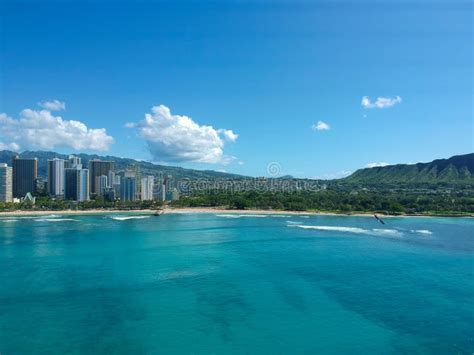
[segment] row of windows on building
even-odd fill
[[[55,158],[47,161],[47,177],[46,190],[50,197],[74,200],[80,202],[88,200],[92,197],[100,196],[108,200],[113,201],[119,198],[121,201],[150,200],[156,198],[164,200],[173,200],[179,198],[178,190],[170,187],[170,177],[162,178],[159,185],[155,185],[155,180],[153,176],[146,176],[141,179],[138,187],[137,174],[133,171],[126,171],[119,174],[115,172],[115,166],[113,161],[93,160],[89,161],[88,169],[84,168],[79,157],[71,156],[67,160]],[[36,158],[28,159],[14,157],[10,168],[7,164],[0,164],[0,201],[8,202],[36,194],[37,186],[37,176],[38,162]]]

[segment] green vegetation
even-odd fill
[[[420,189],[416,190],[390,189],[353,189],[343,185],[333,186],[326,190],[318,191],[283,192],[259,191],[245,191],[241,192],[215,191],[203,193],[196,193],[190,196],[183,196],[180,200],[172,202],[172,207],[218,207],[230,209],[253,209],[299,211],[312,211],[346,213],[370,212],[398,214],[474,215],[474,191],[469,189]],[[25,210],[40,210],[49,211],[72,210],[107,209],[135,210],[142,209],[156,209],[162,207],[162,201],[144,201],[110,202],[100,198],[79,203],[71,201],[55,200],[43,196],[38,197],[34,206],[27,203],[0,203],[0,211]]]
[[[313,211],[346,213],[365,212],[375,212],[394,214],[441,214],[445,215],[462,214],[474,214],[474,193],[465,191],[457,192],[453,191],[445,192],[419,193],[407,191],[370,191],[325,190],[316,192],[304,191],[294,193],[248,191],[239,193],[217,192],[202,193],[182,198],[178,201],[173,202],[173,206],[180,207],[222,207],[232,209],[266,209],[296,211]]]
[[[116,171],[135,166],[143,174],[156,175],[160,173],[171,175],[189,189],[182,192],[182,198],[171,205],[178,207],[221,207],[233,209],[266,209],[296,211],[317,211],[346,213],[365,212],[374,212],[396,214],[424,214],[457,215],[474,214],[474,153],[432,161],[432,163],[404,164],[364,169],[359,170],[347,178],[336,180],[319,180],[295,179],[290,176],[270,179],[252,178],[210,171],[202,171],[156,165],[151,163],[113,157],[102,157],[94,155],[79,154],[86,166],[90,159],[99,158],[116,161]],[[143,201],[127,202],[109,202],[98,199],[77,204],[71,201],[51,200],[40,190],[36,205],[0,203],[0,210],[29,209],[42,210],[85,209],[133,209],[156,208],[161,206],[160,202]],[[40,176],[46,172],[46,161],[55,157],[65,158],[66,156],[51,152],[23,152],[22,157],[38,157],[38,168]],[[15,153],[7,151],[0,151],[0,161],[9,163]],[[207,189],[201,193],[199,189]]]
[[[407,164],[402,164],[371,168],[361,169],[357,171],[348,177],[342,180],[346,183],[371,184],[379,185],[398,184],[445,184],[468,185],[474,186],[474,153],[464,155],[454,156],[448,159],[443,159],[435,160],[429,163]]]

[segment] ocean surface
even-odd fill
[[[0,354],[239,354],[353,354],[472,354],[474,350],[474,220],[461,218],[387,218],[384,226],[371,217],[230,215],[232,214],[169,214],[158,217],[125,215],[87,216],[0,217]]]

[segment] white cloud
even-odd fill
[[[372,162],[374,163],[370,163],[366,165],[366,168],[381,167],[383,167],[391,164],[384,162]]]
[[[394,105],[402,102],[402,98],[400,96],[390,97],[378,97],[375,101],[371,101],[368,96],[364,96],[361,101],[361,105],[365,108],[367,109],[372,108],[388,108],[394,106]]]
[[[0,142],[0,150],[8,150],[16,152],[18,152],[20,149],[19,145],[15,143],[3,144],[5,143]]]
[[[236,134],[231,130],[219,129],[217,132],[220,134],[224,135],[225,139],[231,142],[235,142],[237,140],[238,136],[238,134]]]
[[[24,109],[17,120],[8,116],[4,113],[0,113],[0,137],[2,140],[0,147],[10,148],[16,151],[28,149],[53,149],[57,147],[71,148],[75,150],[84,150],[107,151],[110,145],[114,143],[114,139],[108,135],[104,128],[98,129],[92,129],[87,127],[84,123],[74,120],[65,120],[59,116],[55,116],[48,110],[39,110]]]
[[[330,130],[330,125],[320,120],[315,124],[312,127],[313,130],[318,131],[326,130]]]
[[[144,139],[152,156],[156,161],[167,162],[184,162],[217,163],[226,164],[237,158],[224,155],[224,150],[225,141],[235,142],[239,136],[232,131],[224,129],[216,129],[211,126],[204,125],[200,125],[188,116],[173,115],[168,107],[162,105],[152,107],[151,113],[146,113],[144,119],[136,123],[129,123],[125,126],[131,128],[136,128],[140,137]]]
[[[37,104],[41,107],[49,111],[59,111],[64,110],[66,109],[66,105],[65,102],[62,102],[58,100],[54,100],[50,101],[43,101]]]

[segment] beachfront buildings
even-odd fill
[[[153,200],[154,179],[154,177],[152,176],[147,176],[141,179],[141,200]]]
[[[78,202],[89,200],[89,169],[82,169],[81,159],[70,155],[68,162],[68,168],[64,169],[65,175],[65,189],[64,198],[68,200],[74,200]]]
[[[3,162],[1,165],[0,163],[0,202],[12,202],[13,200],[12,187],[12,178],[13,174],[12,169],[11,167],[7,167],[9,166]]]
[[[47,178],[44,184],[44,189],[41,185],[41,177],[37,179],[38,162],[36,158],[30,159],[15,157],[13,161],[13,168],[9,168],[5,165],[1,166],[2,172],[9,171],[9,184],[3,182],[7,179],[0,175],[1,189],[10,184],[11,198],[15,200],[15,192],[18,199],[24,199],[28,192],[33,197],[40,195],[46,190],[50,197],[80,202],[95,199],[103,198],[107,201],[113,202],[119,199],[123,201],[152,201],[161,197],[164,200],[175,200],[179,194],[175,187],[171,176],[160,173],[157,177],[150,175],[140,176],[139,171],[135,169],[115,172],[115,162],[94,159],[87,162],[94,172],[94,178],[91,177],[91,171],[83,166],[81,158],[71,155],[66,159],[63,157],[46,160],[46,166],[41,167],[41,171],[46,170]],[[9,195],[0,193],[2,199],[10,199]],[[94,185],[95,192],[92,191],[91,185]]]
[[[37,159],[35,158],[30,159],[24,158],[20,158],[18,156],[14,157],[12,162],[13,178],[12,182],[13,190],[13,198],[20,198],[24,197],[28,192],[32,193],[36,193],[37,167]]]
[[[108,176],[106,175],[100,175],[96,180],[98,185],[97,186],[99,196],[104,196],[105,193],[107,188],[108,188]]]
[[[64,197],[65,164],[65,160],[56,158],[47,161],[47,173],[48,177],[47,184],[47,191],[50,196],[55,197]]]
[[[73,168],[69,168],[65,169],[65,199],[70,200],[74,200],[78,202],[89,200],[89,173],[88,169],[82,169],[81,164]]]
[[[120,197],[121,201],[135,201],[136,199],[136,176],[135,172],[131,171],[126,171],[121,179],[120,188]]]
[[[104,161],[95,159],[90,161],[89,162],[89,179],[90,193],[93,197],[101,194],[100,191],[99,180],[102,175],[108,176],[110,171],[114,172],[115,170],[114,161]]]

